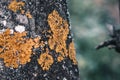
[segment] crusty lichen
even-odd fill
[[[74,43],[72,41],[69,46],[69,52],[68,50],[69,54],[69,58],[72,60],[74,64],[77,64],[76,58],[76,54],[74,46]]]
[[[26,12],[26,14],[25,14],[28,18],[32,18],[32,14],[31,16],[30,12]]]
[[[57,58],[57,61],[60,62],[63,60],[64,60],[65,57],[69,57],[73,62],[74,64],[78,64],[77,63],[75,56],[76,53],[75,52],[73,41],[72,44],[71,42],[69,46],[69,50],[67,50],[66,45],[66,43],[67,37],[69,33],[68,22],[61,17],[60,17],[59,13],[55,10],[53,12],[49,14],[48,19],[48,23],[50,26],[51,30],[53,34],[54,35],[50,36],[48,41],[50,49],[57,51],[55,52],[60,54],[59,55]]]
[[[14,12],[20,11],[20,13],[25,15],[29,18],[32,18],[32,16],[29,11],[24,12],[26,11],[22,8],[26,5],[25,4],[23,1],[20,1],[12,0],[10,4],[8,5],[8,9]]]
[[[17,12],[18,10],[22,10],[22,8],[25,4],[25,3],[21,1],[17,2],[18,1],[14,0],[8,5],[8,9],[12,10],[13,12]]]
[[[41,54],[38,60],[38,62],[41,66],[43,70],[49,70],[49,69],[53,63],[54,62],[53,58],[49,53],[48,49],[46,49],[46,52]]]
[[[60,62],[65,59],[64,58],[64,57],[60,55],[60,56],[57,57],[57,61]]]
[[[58,53],[60,53],[60,55],[58,59],[59,62],[63,60],[64,57],[68,55],[67,53],[66,44],[67,36],[69,32],[68,24],[66,20],[65,20],[61,17],[60,16],[56,10],[55,10],[50,14],[49,14],[48,18],[48,22],[50,26],[51,30],[53,33],[52,38],[51,36],[48,42],[50,47],[50,49],[54,50]]]
[[[29,38],[26,39],[25,36],[26,36],[26,32],[18,33],[20,32],[14,32],[11,36],[10,31],[10,29],[7,29],[6,31],[0,34],[0,58],[2,58],[4,60],[5,66],[9,67],[18,68],[18,67],[21,63],[21,65],[28,63],[26,62],[30,62],[31,59],[30,58],[32,53],[32,49],[34,46],[38,47],[38,43],[40,39],[41,38],[37,38],[39,37],[33,39]]]

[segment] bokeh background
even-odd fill
[[[77,54],[76,58],[77,57],[81,80],[120,80],[120,54],[118,53],[114,50],[109,50],[108,48],[104,48],[99,50],[95,50],[95,46],[99,44],[101,42],[107,39],[109,39],[109,34],[108,30],[106,26],[108,24],[118,24],[119,22],[118,3],[117,1],[119,0],[68,0],[68,6],[70,14],[71,23],[72,31],[74,39]]]

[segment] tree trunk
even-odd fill
[[[74,45],[70,32],[68,14],[67,9],[66,0],[0,0],[0,80],[79,80],[79,73],[75,56],[75,52]]]

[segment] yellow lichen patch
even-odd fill
[[[15,0],[14,0],[9,4],[8,9],[13,10],[11,11],[15,12],[19,10],[22,10],[22,8],[25,4],[25,3],[21,1],[19,2],[18,2]]]
[[[32,16],[29,11],[28,13],[27,11],[26,15],[28,18],[32,18]]]
[[[25,12],[25,10],[21,10],[21,14],[24,14]]]
[[[37,37],[33,39],[36,44],[34,44],[34,48],[38,48],[41,44],[40,43],[40,39],[42,38],[39,37]]]
[[[69,54],[69,58],[74,62],[72,63],[77,64],[76,55],[75,48],[74,47],[74,43],[72,41],[69,46],[69,52],[68,50]]]
[[[68,24],[66,20],[65,21],[62,17],[61,18],[59,14],[55,9],[53,12],[49,14],[48,18],[48,22],[50,26],[51,30],[53,34],[53,35],[49,37],[48,44],[49,42],[50,49],[54,50],[58,53],[59,53],[61,54],[57,57],[57,61],[60,62],[65,59],[64,58],[64,57],[68,57],[72,60],[74,64],[77,64],[76,58],[75,53],[76,55],[74,45],[72,41],[69,46],[69,50],[66,49],[66,44],[67,36],[69,32]]]
[[[0,58],[2,58],[4,60],[5,66],[10,67],[17,68],[20,64],[22,65],[28,63],[26,62],[30,62],[30,58],[32,53],[32,48],[38,44],[39,38],[32,39],[30,38],[25,39],[27,38],[25,38],[26,34],[26,32],[18,33],[20,32],[14,32],[11,36],[10,31],[10,29],[7,29],[6,31],[0,34]]]
[[[62,62],[60,61],[64,60],[63,56],[58,56],[57,59],[58,62]]]
[[[50,66],[52,65],[54,61],[53,58],[49,53],[48,49],[46,49],[46,52],[40,55],[39,60],[38,58],[38,62],[41,66],[43,70],[49,70]]]
[[[14,12],[20,11],[22,15],[23,13],[25,15],[29,18],[32,18],[32,16],[29,11],[25,12],[25,10],[23,10],[24,5],[25,7],[25,3],[22,1],[17,2],[16,0],[12,0],[12,2],[8,5],[8,9],[9,9]]]
[[[69,32],[68,24],[66,20],[65,20],[61,17],[60,16],[56,10],[53,11],[53,12],[49,14],[48,18],[48,22],[50,26],[51,30],[53,33],[52,37],[49,37],[49,41],[48,41],[50,48],[50,49],[55,50],[58,54],[59,52],[61,56],[58,58],[58,60],[59,62],[64,59],[61,58],[65,58],[63,57],[68,56],[67,49],[66,48],[66,44],[67,36]]]

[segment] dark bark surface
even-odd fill
[[[68,14],[66,0],[0,0],[0,80],[79,80],[79,73],[77,64],[75,60],[75,53],[72,44],[73,43],[70,32]],[[58,32],[53,30],[55,25]],[[27,33],[21,37],[18,36],[21,35],[25,32]],[[16,48],[15,45],[19,45],[20,47]],[[52,16],[54,18],[53,21],[51,21]],[[39,39],[36,42],[35,39]],[[36,48],[35,45],[39,45]],[[40,59],[39,60],[40,56],[43,57]],[[47,67],[45,65],[49,64]],[[64,45],[65,44],[64,48],[62,45]],[[45,56],[41,56],[42,55],[44,55],[45,53]],[[56,20],[55,22],[54,20],[55,18]],[[57,27],[61,27],[59,28],[57,29]],[[62,29],[66,29],[65,31]],[[50,40],[52,44],[50,44]],[[60,25],[57,24],[60,23]],[[40,37],[40,39],[37,38]],[[28,46],[27,48],[25,47]],[[15,50],[12,49],[14,48]],[[46,56],[45,60],[44,59]],[[43,59],[44,61],[42,62]]]

